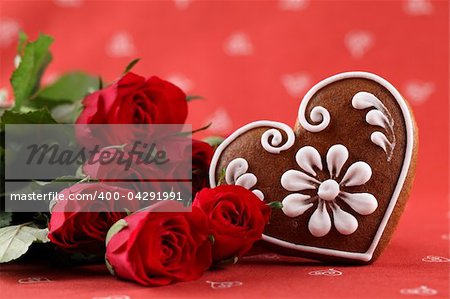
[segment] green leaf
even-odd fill
[[[58,105],[51,110],[51,114],[54,119],[59,123],[67,123],[71,124],[75,123],[83,108],[81,101],[77,101],[73,103]]]
[[[224,138],[219,136],[211,136],[203,139],[204,142],[208,143],[211,147],[216,148],[224,141]]]
[[[181,132],[177,135],[182,136],[188,136],[201,131],[208,129],[212,124],[213,123],[210,123],[200,128],[187,132]]]
[[[30,102],[31,106],[40,107],[46,106],[50,109],[58,105],[68,103],[72,103],[80,100],[93,91],[97,90],[98,84],[98,78],[94,77],[82,72],[71,72],[63,75],[54,83],[40,90],[38,94]]]
[[[120,219],[120,220],[113,224],[108,231],[107,234],[105,243],[108,244],[111,239],[115,234],[119,232],[124,228],[128,226],[128,224],[124,219]]]
[[[212,122],[200,128],[193,130],[191,134],[193,134],[201,131],[206,130],[212,125]]]
[[[201,100],[205,99],[201,96],[197,95],[187,95],[186,97],[186,101],[189,102],[193,100]]]
[[[90,254],[78,252],[70,254],[69,259],[70,257],[70,263],[73,263],[74,266],[78,265],[89,264],[97,263],[103,261],[103,257],[99,257],[99,255],[94,254]]]
[[[78,117],[82,110],[82,106],[81,99],[91,92],[97,90],[99,82],[97,77],[91,76],[82,72],[71,72],[63,75],[54,83],[44,88],[29,102],[30,106],[38,108],[41,107],[46,107],[51,110],[52,117],[59,123],[74,123]]]
[[[41,109],[24,113],[12,111],[7,111],[2,115],[0,123],[9,124],[55,124],[57,123],[53,118],[47,109]]]
[[[107,268],[111,275],[115,275],[115,273],[114,269],[108,260],[107,259],[105,254],[105,264]]]
[[[103,89],[104,85],[104,84],[103,80],[101,76],[98,76],[98,90],[99,90]]]
[[[221,261],[217,262],[218,265],[225,265],[236,264],[238,262],[238,258],[237,256],[233,256],[231,257]]]
[[[10,225],[12,221],[12,213],[10,212],[0,212],[0,228]]]
[[[51,181],[45,181],[33,180],[33,182],[39,186],[50,186],[54,184],[64,183],[68,183],[67,187],[74,184],[74,183],[78,183],[82,181],[84,182],[87,181],[89,182],[89,177],[84,178],[80,178],[76,176],[72,176],[66,175],[68,176],[64,176],[58,177]]]
[[[270,208],[275,209],[282,209],[283,207],[283,206],[282,202],[277,201],[273,201],[267,204]]]
[[[217,186],[219,186],[224,182],[226,175],[226,168],[222,168],[220,173],[220,177],[219,175]]]
[[[27,252],[28,249],[31,244],[36,241],[43,242],[41,243],[49,242],[48,235],[48,228],[42,229],[28,226],[27,227],[25,223],[21,225],[9,226],[8,227],[0,228],[0,263],[4,263],[18,258]]]
[[[141,59],[142,58],[137,58],[133,60],[132,60],[126,67],[123,73],[124,74],[128,73]]]
[[[18,36],[18,44],[17,51],[20,56],[22,56],[26,45],[27,45],[28,41],[28,37],[26,33],[22,31],[20,31]]]
[[[52,58],[49,48],[54,39],[49,36],[40,34],[36,41],[27,43],[24,47],[22,58],[19,66],[13,73],[10,80],[13,88],[15,99],[15,105],[13,110],[20,110],[22,104],[28,100],[36,92],[39,87],[41,78],[47,66],[50,62]],[[23,46],[24,42],[22,39],[21,43]]]

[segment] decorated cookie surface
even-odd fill
[[[270,222],[266,228],[263,238],[270,246],[283,253],[325,260],[371,262],[378,256],[389,240],[406,202],[414,174],[417,139],[417,133],[412,114],[402,96],[389,82],[374,74],[362,72],[349,72],[332,76],[315,85],[305,96],[301,102],[294,130],[286,124],[270,121],[256,121],[238,129],[219,146],[212,161],[210,172],[211,185],[224,184],[237,184],[249,189],[265,202],[280,201],[283,209],[273,211]]]

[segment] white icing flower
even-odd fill
[[[250,190],[256,185],[257,181],[257,177],[252,173],[248,173],[248,163],[245,159],[241,158],[236,158],[229,163],[226,169],[225,174],[225,180],[228,185],[238,185]],[[262,200],[264,199],[264,194],[258,189],[251,190],[256,196]]]
[[[289,170],[282,175],[281,184],[287,191],[302,191],[310,189],[315,190],[315,195],[311,196],[300,193],[292,193],[284,198],[282,211],[289,217],[298,217],[317,203],[316,208],[309,220],[308,229],[314,237],[322,237],[329,233],[332,224],[329,209],[333,215],[334,226],[339,233],[346,235],[352,234],[358,227],[358,221],[353,215],[341,209],[339,203],[344,202],[360,215],[368,215],[374,212],[378,205],[376,198],[370,193],[350,193],[345,191],[347,187],[361,186],[368,182],[372,174],[371,167],[366,163],[361,161],[351,164],[339,182],[338,179],[342,169],[348,158],[349,153],[345,146],[338,144],[332,146],[328,151],[326,157],[326,165],[330,178],[319,182],[315,169],[323,170],[321,155],[314,147],[306,146],[299,149],[296,155],[296,161],[303,171]]]

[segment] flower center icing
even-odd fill
[[[321,199],[328,201],[333,201],[338,195],[340,191],[338,183],[334,180],[333,179],[329,179],[321,183],[318,189],[318,194]]]

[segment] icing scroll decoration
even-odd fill
[[[255,186],[257,182],[257,177],[253,174],[248,172],[248,163],[245,159],[241,158],[236,158],[229,163],[226,169],[225,174],[225,180],[228,185],[239,185],[249,190]],[[262,200],[264,199],[264,194],[258,189],[251,190],[256,196]]]
[[[317,85],[310,90],[309,90],[301,102],[299,107],[298,114],[298,120],[301,126],[306,130],[310,132],[315,133],[322,131],[329,125],[331,119],[329,111],[325,108],[321,106],[317,106],[312,109],[309,116],[311,120],[314,124],[309,123],[306,117],[306,109],[309,102],[311,98],[316,92],[320,86]]]
[[[356,109],[361,110],[369,108],[376,108],[369,111],[366,115],[366,122],[371,125],[383,128],[387,134],[391,136],[391,140],[383,133],[379,131],[373,132],[370,137],[372,142],[384,150],[387,156],[388,163],[392,158],[394,149],[396,145],[396,137],[394,131],[394,121],[389,111],[375,95],[367,92],[359,92],[352,98],[352,106]]]
[[[332,225],[329,210],[332,212],[334,225],[337,231],[345,236],[354,233],[358,227],[358,221],[353,215],[345,211],[339,206],[339,202],[344,202],[359,215],[369,215],[377,209],[378,203],[375,197],[369,193],[350,193],[346,191],[347,187],[361,186],[370,180],[372,173],[371,167],[367,163],[360,161],[350,165],[340,181],[338,179],[349,155],[347,148],[342,145],[338,144],[330,147],[326,156],[326,167],[329,173],[329,179],[318,181],[316,170],[323,170],[322,160],[320,154],[314,147],[306,146],[299,149],[296,155],[296,161],[303,171],[295,170],[288,170],[281,176],[281,185],[288,191],[300,192],[306,190],[314,190],[314,196],[298,193],[292,193],[284,198],[282,211],[289,217],[298,217],[317,203],[316,208],[309,220],[308,227],[311,234],[316,237],[322,237],[329,233]]]
[[[295,135],[292,129],[288,125],[281,123],[274,123],[270,123],[274,128],[268,130],[263,133],[261,137],[261,144],[266,151],[270,153],[278,154],[282,151],[289,149],[294,143],[295,139]],[[282,145],[283,137],[281,133],[280,130],[284,131],[287,136],[286,142]]]

